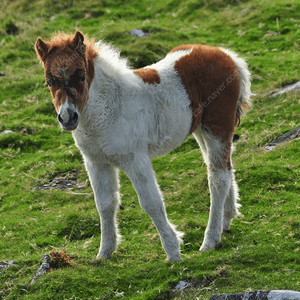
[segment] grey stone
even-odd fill
[[[7,261],[0,261],[0,274],[2,274],[4,270],[8,269],[10,266],[13,266],[13,262],[15,262],[13,260],[9,260]]]
[[[274,93],[275,94],[270,95],[270,98],[276,97],[282,95],[284,93],[295,91],[300,91],[300,81],[299,81],[295,83],[290,85],[283,88],[278,92]]]
[[[214,295],[208,300],[300,300],[300,293],[295,291],[281,290],[274,290],[270,291],[254,291],[236,294],[228,294]]]
[[[3,135],[11,133],[15,133],[12,131],[7,129],[7,130],[2,131],[0,134],[0,136]]]
[[[300,292],[287,290],[273,290],[269,292],[268,297],[269,300],[300,300]]]
[[[214,295],[208,300],[268,300],[267,296],[269,292],[257,291],[253,291],[249,292],[236,294],[228,294]]]
[[[289,131],[282,135],[272,141],[266,146],[266,150],[270,150],[274,149],[277,145],[278,144],[297,138],[300,134],[300,126],[298,126],[298,127],[294,129]]]
[[[34,191],[46,190],[50,190],[54,189],[71,191],[75,188],[80,189],[84,188],[84,184],[82,183],[77,182],[77,172],[70,172],[72,173],[63,174],[53,179],[49,182],[40,186],[35,187],[33,190]]]
[[[140,37],[148,36],[150,34],[143,31],[140,29],[134,29],[129,32],[132,36],[133,35]]]
[[[245,13],[249,11],[249,8],[246,8],[242,10],[242,15],[246,14]]]
[[[181,291],[185,289],[190,287],[191,285],[191,284],[187,282],[182,280],[183,281],[179,281],[179,283],[175,286],[175,290],[177,291]]]
[[[47,255],[44,255],[42,264],[41,265],[33,278],[31,282],[31,284],[34,284],[38,279],[40,277],[48,272],[50,268],[51,259],[50,255],[46,254]]]

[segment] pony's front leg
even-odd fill
[[[141,206],[152,219],[159,233],[162,245],[167,254],[169,261],[176,261],[181,260],[180,251],[180,243],[182,242],[181,238],[183,234],[176,231],[174,226],[168,221],[166,212],[161,193],[157,184],[151,161],[147,155],[136,155],[132,161],[122,164],[122,168],[131,180],[138,195]]]
[[[116,249],[120,237],[117,230],[116,213],[120,202],[119,198],[119,194],[118,173],[117,169],[109,165],[101,166],[93,164],[86,160],[86,166],[94,193],[96,205],[100,216],[101,228],[101,236],[100,249],[97,258],[102,258],[106,259],[110,257],[112,252]]]

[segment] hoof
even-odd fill
[[[112,253],[98,253],[96,257],[97,260],[103,260],[101,259],[107,260],[105,259],[110,259]]]
[[[223,222],[223,227],[222,225],[223,230],[223,234],[224,232],[228,232],[230,231],[231,219],[225,219],[224,217]]]
[[[210,247],[206,244],[202,244],[200,248],[200,252],[206,252],[213,249],[213,248]]]
[[[216,245],[220,243],[221,239],[220,239],[217,241],[210,239],[205,239],[202,244],[200,248],[200,252],[207,252],[207,251],[215,249]]]
[[[104,257],[100,255],[97,255],[96,257],[96,261],[105,260],[107,260],[111,257]]]
[[[181,254],[178,255],[168,256],[167,260],[170,262],[175,262],[183,260],[182,259],[180,255]]]

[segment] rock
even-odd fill
[[[207,291],[211,291],[212,289],[210,286],[211,282],[209,279],[205,278],[202,282],[198,282],[192,279],[183,280],[179,281],[169,294],[169,298],[165,298],[168,299],[173,299],[173,296],[174,298],[176,294],[181,294],[182,291],[186,290],[201,291],[205,290]],[[181,299],[180,295],[179,297],[176,297],[176,299]]]
[[[280,90],[280,91],[269,96],[271,98],[276,97],[283,94],[284,93],[295,91],[300,91],[300,81],[297,82],[291,85],[285,87]]]
[[[295,291],[281,290],[273,290],[271,291],[254,291],[236,294],[230,294],[214,295],[208,300],[262,300],[300,300],[300,293]]]
[[[244,9],[243,9],[241,14],[243,15],[250,10],[248,9],[250,8],[246,8]]]
[[[274,291],[270,291],[268,295],[268,300],[300,300],[300,292],[295,291],[283,290],[272,290]]]
[[[7,261],[0,261],[0,274],[2,274],[4,270],[8,269],[10,266],[13,266],[13,262],[15,262],[13,260],[9,260]]]
[[[272,141],[266,146],[266,150],[271,150],[275,148],[278,144],[291,140],[297,138],[300,134],[300,126],[298,126],[298,127],[292,130],[285,133]]]
[[[4,130],[4,131],[0,133],[0,136],[3,135],[11,133],[16,133],[12,131],[7,129],[8,130]]]
[[[77,182],[73,180],[67,179],[53,179],[47,184],[43,184],[45,185],[34,188],[34,191],[45,190],[59,189],[60,190],[71,190],[72,188],[77,186]]]
[[[44,255],[42,264],[41,265],[33,278],[31,282],[31,284],[34,284],[38,279],[38,278],[47,273],[50,269],[51,258],[50,255],[46,254],[47,255]]]
[[[33,191],[48,190],[56,189],[61,190],[66,190],[70,191],[74,188],[80,189],[84,188],[84,184],[82,183],[77,182],[78,176],[76,169],[75,171],[67,172],[69,173],[59,175],[55,178],[50,181],[50,182],[34,188]]]
[[[129,32],[132,36],[133,35],[140,37],[148,36],[150,34],[143,31],[140,29],[134,29]]]
[[[191,284],[187,282],[182,280],[183,281],[179,281],[179,282],[175,287],[176,292],[181,291],[190,287],[191,287]]]

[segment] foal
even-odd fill
[[[249,105],[250,91],[250,75],[245,62],[234,53],[225,49],[201,45],[183,45],[175,48],[162,60],[150,66],[134,70],[127,66],[126,60],[120,58],[119,52],[102,42],[94,43],[78,31],[74,35],[58,34],[47,42],[39,38],[36,42],[35,48],[39,58],[43,62],[46,80],[50,90],[59,121],[63,129],[71,131],[76,144],[82,154],[93,190],[101,221],[101,240],[98,258],[109,258],[117,246],[119,237],[116,219],[116,212],[120,203],[118,173],[119,167],[128,175],[138,195],[141,206],[152,219],[160,235],[161,242],[170,261],[180,261],[180,246],[182,234],[168,221],[161,193],[157,183],[151,162],[152,157],[165,154],[182,144],[189,134],[193,134],[200,146],[208,171],[208,178],[211,201],[209,221],[200,251],[214,249],[221,239],[221,232],[229,230],[231,219],[238,214],[238,191],[231,160],[233,130],[239,124],[242,107]]]

